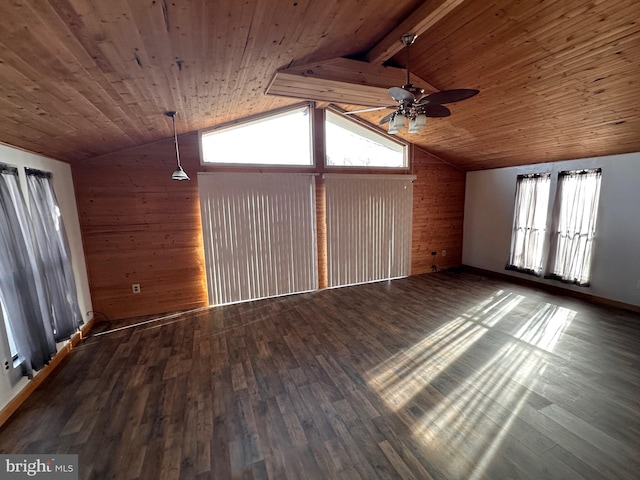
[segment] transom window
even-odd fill
[[[326,167],[357,167],[380,168],[406,168],[408,164],[407,159],[406,145],[363,126],[354,121],[332,111],[326,109],[325,124],[325,139]]]
[[[312,143],[312,132],[310,107],[306,105],[264,116],[233,125],[200,132],[201,155],[202,163],[223,164],[290,166],[313,166]]]

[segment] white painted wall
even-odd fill
[[[53,182],[68,237],[78,294],[79,305],[86,321],[92,316],[88,313],[92,310],[88,279],[83,247],[70,165],[65,163],[5,145],[0,144],[0,163],[18,167],[23,193],[27,191],[26,178],[23,166],[53,173]],[[5,369],[5,360],[11,364],[9,348],[4,325],[4,321],[0,318],[0,357],[1,361],[0,378],[0,408],[2,408],[24,387],[28,380],[21,375],[20,369]]]
[[[556,162],[526,166],[468,172],[466,179],[466,188],[463,243],[463,264],[488,270],[538,281],[634,305],[640,305],[640,208],[640,153],[629,154]],[[552,172],[549,219],[552,211],[558,171],[602,167],[602,177],[596,239],[594,245],[590,287],[578,287],[505,270],[509,253],[517,175],[538,172]]]

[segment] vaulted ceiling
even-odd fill
[[[65,161],[73,162],[172,136],[172,126],[164,111],[176,109],[178,133],[197,130],[299,102],[301,98],[341,104],[345,109],[356,110],[362,105],[388,105],[386,88],[403,84],[405,56],[400,39],[402,33],[414,32],[420,35],[410,51],[413,80],[428,91],[457,88],[479,88],[480,95],[450,106],[452,116],[430,120],[421,133],[399,135],[463,169],[478,169],[640,151],[640,3],[636,0],[428,0],[244,0],[9,0],[0,2],[0,141]],[[375,125],[386,110],[359,114]]]

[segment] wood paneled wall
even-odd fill
[[[208,305],[197,182],[197,172],[206,170],[199,163],[198,136],[194,133],[180,136],[179,141],[182,164],[191,178],[190,182],[175,182],[170,178],[175,166],[175,152],[172,139],[99,157],[72,165],[92,298],[94,309],[113,320],[196,308]],[[431,250],[439,252],[436,261],[439,269],[461,265],[465,173],[416,148],[412,170],[417,176],[414,191],[412,274],[430,272],[432,264]],[[324,197],[324,183],[320,175],[317,179],[317,226],[320,239],[318,247],[320,286],[326,286],[326,257]],[[134,295],[130,286],[135,283],[141,283],[141,293]],[[447,257],[440,256],[443,249],[447,249]]]
[[[317,232],[318,280],[318,288],[327,288],[328,284],[327,244],[326,235],[326,192],[324,179],[319,175],[316,179],[316,224]]]
[[[122,151],[75,164],[72,168],[92,298],[94,309],[112,319],[125,318],[184,310],[208,305],[197,182],[198,148],[197,134],[188,134],[180,137],[180,150],[182,162],[192,181],[178,182],[170,179],[175,166],[175,151],[172,139]],[[141,293],[133,294],[131,284],[141,284]]]
[[[465,185],[466,173],[446,163],[414,146],[413,151],[413,173],[418,177],[414,183],[413,226],[412,239],[412,260],[411,275],[432,272],[432,265],[436,265],[438,270],[460,266],[462,261],[462,249]],[[434,250],[437,254],[434,258],[431,254]],[[446,249],[446,256],[441,255]]]

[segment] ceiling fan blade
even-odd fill
[[[454,89],[450,90],[445,90],[433,93],[422,98],[419,103],[440,104],[453,103],[467,99],[472,97],[479,93],[479,90],[473,89]]]
[[[388,123],[392,118],[395,114],[397,112],[393,112],[383,117],[379,122],[379,124],[382,125]]]
[[[451,113],[449,109],[443,105],[435,104],[427,104],[423,105],[419,105],[417,109],[417,113],[423,114],[427,117],[436,118],[448,117]]]
[[[392,98],[398,102],[407,101],[415,102],[415,96],[410,92],[400,87],[392,87],[388,89],[388,91]]]
[[[381,110],[386,109],[395,109],[398,107],[396,106],[385,106],[383,107],[374,107],[366,109],[351,111],[344,112],[345,115],[350,115],[368,112]]]

